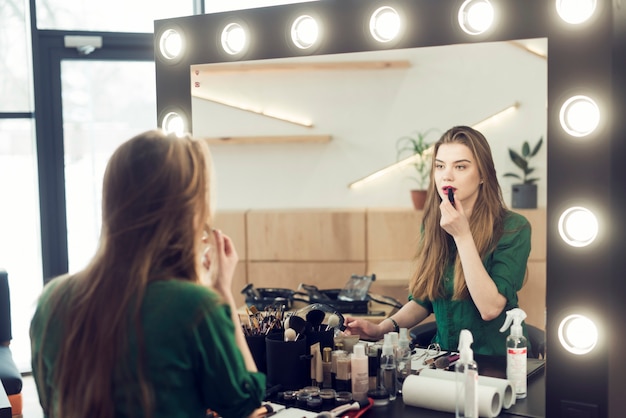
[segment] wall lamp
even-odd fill
[[[479,35],[484,33],[491,28],[494,22],[494,9],[489,0],[466,0],[461,6],[458,13],[458,21],[461,28],[464,32],[470,35]]]
[[[579,24],[585,22],[592,16],[596,9],[597,5],[597,0],[556,0],[556,6],[557,12],[563,21],[572,24]]]
[[[560,109],[559,118],[562,128],[569,134],[575,137],[583,137],[588,135],[595,131],[599,124],[600,120],[600,111],[598,105],[589,97],[581,95],[577,95],[567,99]]]
[[[185,51],[185,40],[181,30],[176,28],[170,28],[162,32],[158,39],[159,46],[158,51],[161,57],[167,61],[176,62],[180,60]]]
[[[401,32],[402,22],[399,13],[394,8],[387,6],[383,6],[374,11],[371,16],[369,24],[369,29],[372,36],[377,42],[386,43],[395,40]]]
[[[233,22],[226,25],[222,31],[221,36],[221,46],[226,53],[232,56],[241,56],[245,53],[249,44],[249,33],[242,23]]]
[[[308,49],[314,46],[319,42],[320,34],[320,30],[318,22],[311,16],[307,15],[303,15],[296,18],[291,28],[291,38],[294,45],[301,49]]]
[[[190,131],[187,117],[185,116],[184,112],[178,109],[171,109],[173,110],[166,111],[163,116],[160,120],[160,125],[163,131],[167,134],[174,134],[180,137]]]

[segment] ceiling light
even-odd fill
[[[170,60],[174,60],[182,56],[184,49],[184,40],[182,36],[179,31],[172,29],[168,29],[162,33],[159,39],[159,50],[163,58]]]
[[[563,319],[559,325],[558,332],[558,337],[561,344],[566,350],[574,354],[579,355],[587,354],[595,347],[598,341],[598,331],[596,326],[593,321],[583,315],[573,314]]]
[[[559,219],[558,226],[559,233],[562,239],[568,244],[575,247],[583,247],[592,243],[597,236],[599,227],[596,216],[589,210],[583,207],[572,207],[563,212]]]
[[[224,51],[231,55],[236,55],[245,52],[247,45],[248,37],[246,31],[243,26],[238,23],[230,23],[223,29],[221,37],[221,43]]]
[[[181,112],[177,111],[171,111],[166,113],[161,122],[161,126],[163,131],[167,134],[174,134],[179,137],[183,136],[187,132],[188,132],[186,119]]]
[[[564,21],[571,24],[579,24],[588,20],[593,14],[597,5],[597,0],[557,0],[556,3],[557,12]]]
[[[492,26],[494,19],[494,8],[488,0],[466,0],[459,9],[458,18],[459,24],[463,30],[465,32],[471,35],[476,35],[481,34],[488,30]]]
[[[596,103],[587,96],[578,95],[568,99],[562,106],[560,110],[560,122],[563,129],[569,134],[576,137],[583,137],[593,132],[598,126],[600,118],[600,112]]]
[[[401,27],[401,20],[397,11],[391,7],[385,6],[376,10],[372,15],[370,19],[370,32],[374,38],[376,40],[380,42],[388,42],[394,40],[399,35]]]
[[[292,25],[291,30],[291,37],[294,44],[301,49],[307,49],[315,45],[319,38],[319,27],[317,22],[312,16],[304,15],[297,18]]]

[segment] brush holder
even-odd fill
[[[269,334],[265,340],[266,344],[267,360],[267,380],[270,386],[280,384],[283,390],[298,390],[311,384],[310,369],[310,348],[306,336],[302,335],[295,341],[284,341],[283,333]]]

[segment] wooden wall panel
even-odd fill
[[[368,209],[367,214],[367,259],[373,261],[383,261],[412,260],[416,252],[423,211],[397,209]]]
[[[541,329],[545,329],[546,297],[546,265],[545,261],[530,261],[528,264],[528,277],[524,286],[518,294],[519,298],[520,307],[526,312],[527,316],[526,322],[535,326]]]
[[[247,227],[248,259],[254,261],[364,261],[366,256],[365,249],[365,210],[336,210],[326,209],[316,210],[292,210],[250,211],[247,215]]]

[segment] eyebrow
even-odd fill
[[[465,159],[460,159],[462,160],[453,161],[452,164],[456,164],[462,162],[466,162],[471,164],[472,162],[471,160]],[[437,159],[436,158],[436,162],[446,163],[443,160]]]

